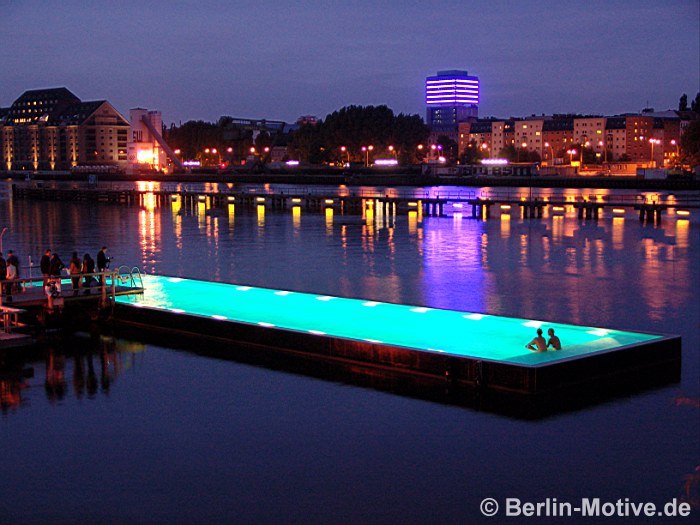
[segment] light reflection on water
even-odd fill
[[[53,406],[44,390],[46,363],[35,363],[35,376],[20,393],[26,401],[0,421],[7,471],[32,472],[27,479],[0,480],[0,521],[28,514],[8,510],[7,501],[40,517],[72,517],[87,494],[98,490],[105,503],[93,516],[115,516],[118,523],[132,516],[121,502],[125,490],[132,494],[129,507],[158,521],[214,522],[218,515],[253,522],[275,520],[269,504],[300,522],[314,514],[321,522],[387,522],[410,516],[417,522],[477,522],[479,501],[484,497],[621,496],[659,502],[682,496],[682,479],[698,465],[698,412],[690,402],[675,407],[674,398],[693,400],[700,396],[698,354],[700,346],[700,242],[697,217],[684,221],[665,215],[660,225],[640,224],[636,215],[580,222],[573,213],[524,221],[516,212],[479,222],[465,209],[445,218],[385,214],[381,207],[364,209],[358,216],[309,211],[300,207],[282,211],[229,205],[217,211],[209,204],[134,207],[2,200],[0,222],[8,227],[3,248],[16,250],[25,269],[30,254],[35,262],[47,246],[62,254],[95,252],[105,244],[118,265],[138,266],[150,272],[328,294],[598,326],[681,334],[684,358],[682,384],[532,424],[266,370],[145,346],[145,352],[124,357],[107,393],[80,400],[74,385],[87,381],[88,362],[65,358],[65,396]],[[171,510],[147,497],[155,491],[172,497]],[[95,472],[95,458],[108,458],[113,472]],[[359,508],[383,509],[382,519],[373,520]],[[64,456],[73,458],[68,476],[56,462]],[[541,492],[556,478],[557,494]],[[503,479],[518,489],[506,494]],[[93,367],[100,385],[97,353]],[[53,491],[60,479],[65,491]]]

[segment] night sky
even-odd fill
[[[58,2],[0,0],[0,106],[9,106],[24,90],[65,86],[83,100],[107,99],[126,116],[131,106],[162,110],[164,123],[200,119],[215,121],[221,115],[294,121],[301,115],[323,116],[346,105],[386,104],[397,112],[424,114],[423,79],[443,69],[465,69],[480,78],[482,91],[480,115],[505,117],[568,112],[611,114],[639,111],[648,105],[658,110],[676,108],[682,92],[691,100],[700,89],[700,4],[699,0],[561,1],[365,1],[327,2],[145,1],[93,2],[66,0]]]

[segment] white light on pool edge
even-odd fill
[[[415,308],[411,308],[410,311],[416,313],[425,313],[429,311],[430,309],[431,308],[423,307],[417,307]]]

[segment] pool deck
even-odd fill
[[[662,370],[673,380],[680,379],[681,357],[681,337],[485,315],[481,314],[280,290],[150,275],[144,277],[145,294],[123,296],[116,299],[114,319],[119,324],[158,334],[189,338],[199,341],[230,342],[231,353],[243,352],[267,360],[275,356],[323,362],[380,376],[409,376],[452,388],[482,389],[523,394],[535,394],[592,383],[599,379],[614,381],[625,376],[644,377]],[[538,327],[554,327],[564,343],[564,350],[537,353],[524,349]]]

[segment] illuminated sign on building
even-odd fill
[[[436,76],[427,77],[425,83],[426,105],[458,105],[463,104],[470,105],[479,103],[479,81],[478,77],[467,75],[467,71],[439,71]]]

